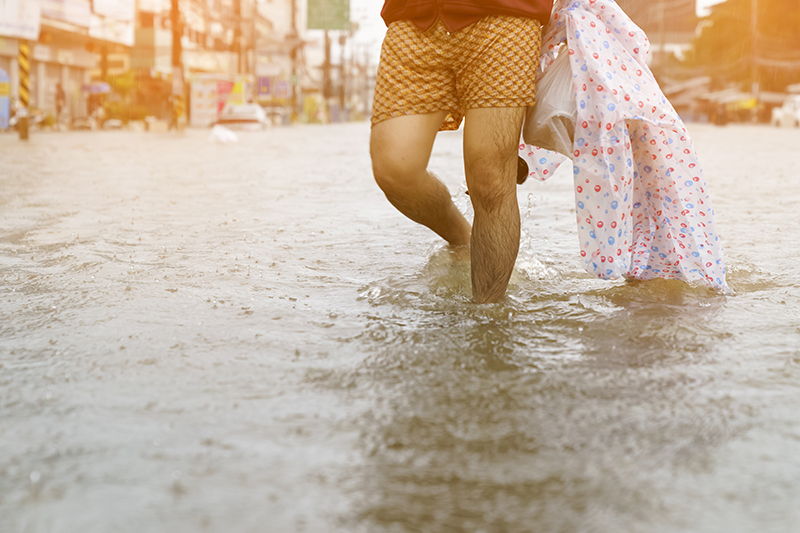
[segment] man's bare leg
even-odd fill
[[[447,188],[441,181],[426,170],[436,134],[446,115],[445,111],[435,113],[397,117],[375,124],[372,129],[370,146],[375,180],[393,206],[410,219],[431,229],[452,245],[465,245],[470,243],[471,226],[454,204]]]
[[[478,108],[467,110],[464,137],[464,153],[467,184],[474,210],[474,217],[471,241],[471,263],[473,298],[476,303],[495,303],[504,296],[519,251],[520,237],[520,218],[516,188],[518,145],[525,108]]]

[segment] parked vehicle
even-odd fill
[[[41,129],[45,126],[46,118],[46,114],[40,110],[36,109],[29,111],[22,111],[17,103],[15,106],[16,109],[12,108],[13,113],[11,115],[9,121],[9,128],[16,130],[20,119],[23,115],[28,117],[28,128],[31,130],[36,130]]]
[[[795,95],[787,97],[782,106],[773,109],[772,112],[771,124],[774,126],[781,126],[800,127],[800,95]]]
[[[273,126],[284,126],[290,124],[290,112],[288,108],[284,106],[265,105],[263,108],[268,118],[270,119]]]
[[[224,108],[217,121],[216,124],[224,126],[230,129],[249,131],[256,131],[265,129],[270,126],[270,122],[263,108],[257,104],[245,104],[229,105]]]
[[[70,129],[75,130],[93,130],[102,129],[105,119],[105,114],[104,110],[101,106],[97,106],[88,117],[76,117],[72,119]]]

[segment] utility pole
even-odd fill
[[[369,114],[369,46],[364,46],[363,50],[364,54],[363,63],[363,85],[362,89],[363,93],[363,103],[364,115],[366,118]]]
[[[183,100],[184,84],[182,58],[182,44],[181,42],[183,31],[179,7],[179,0],[171,0],[171,11],[170,15],[172,35],[172,116],[172,123],[177,129],[181,130],[180,121],[183,114]]]
[[[179,0],[171,0],[171,11],[170,15],[172,34],[172,59],[173,75],[176,69],[182,69],[182,45],[181,41],[182,37],[182,29],[179,5]]]
[[[252,0],[252,19],[251,24],[250,47],[250,52],[252,56],[248,62],[248,70],[250,74],[254,75],[256,74],[258,54],[257,56],[258,30],[258,18],[259,20],[258,4],[256,0]]]
[[[758,27],[758,0],[751,0],[751,88],[752,98],[755,99],[755,105],[752,110],[752,122],[758,122],[758,106],[760,87],[759,89],[758,68],[758,44],[759,40]]]
[[[666,46],[666,39],[665,14],[666,0],[661,0],[659,4],[660,11],[659,16],[659,59],[658,63],[660,71],[658,75],[663,77],[663,73],[666,67],[667,56],[665,48]]]
[[[107,44],[101,47],[101,57],[100,61],[101,77],[101,81],[107,81],[108,75],[108,55],[109,53]]]
[[[291,50],[290,54],[291,62],[291,97],[290,101],[291,113],[292,117],[297,113],[298,99],[297,55],[298,47],[297,43],[298,39],[297,22],[297,0],[291,0],[291,32],[289,37],[291,41]]]
[[[234,48],[237,59],[237,73],[242,74],[242,49],[241,42],[242,38],[241,23],[241,0],[234,0],[234,17],[235,21],[234,34]]]
[[[325,29],[324,38],[324,53],[325,51],[323,67],[323,97],[326,101],[331,95],[331,78],[330,74],[331,68],[331,41],[329,31]]]
[[[346,64],[345,47],[347,39],[347,35],[343,33],[339,36],[340,54],[340,76],[339,99],[340,121],[344,122],[345,120],[346,92],[347,76]]]

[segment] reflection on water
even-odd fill
[[[468,264],[443,261],[446,250],[434,253],[418,275],[404,281],[386,280],[363,293],[377,311],[355,342],[369,356],[354,370],[314,376],[313,382],[356,389],[375,397],[375,406],[361,422],[362,444],[367,460],[362,472],[366,483],[360,517],[368,522],[405,531],[529,531],[575,531],[644,530],[663,517],[660,487],[674,470],[702,471],[718,447],[747,426],[732,406],[709,387],[718,355],[715,345],[728,335],[709,324],[725,303],[725,296],[676,282],[628,283],[589,291],[552,278],[536,289],[520,282],[507,303],[484,308],[468,304]]]

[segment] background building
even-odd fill
[[[375,42],[359,42],[358,24],[351,21],[351,0],[166,0],[0,0],[0,67],[11,76],[11,98],[18,98],[17,54],[20,38],[32,43],[31,107],[55,115],[58,84],[65,91],[69,118],[84,117],[101,108],[107,118],[116,118],[126,122],[151,116],[168,119],[172,107],[171,96],[176,92],[172,73],[179,72],[188,112],[205,108],[206,116],[196,126],[215,120],[211,108],[222,106],[232,94],[241,100],[252,100],[304,121],[343,120],[368,117],[377,59],[374,54]],[[180,71],[173,70],[174,36],[180,38]],[[331,13],[336,13],[336,27],[326,31],[318,25]],[[217,104],[192,107],[192,96],[217,99]]]
[[[0,25],[0,67],[11,75],[11,97],[17,100],[19,83],[17,68],[18,43],[21,38],[32,44],[31,85],[30,106],[54,114],[56,109],[56,93],[58,84],[62,85],[66,98],[66,111],[70,117],[84,116],[87,112],[87,94],[91,92],[91,71],[96,68],[108,68],[108,59],[111,54],[129,51],[134,42],[134,30],[135,0],[5,0]]]

